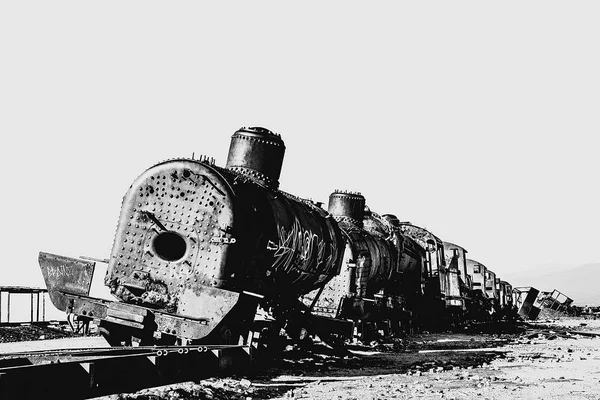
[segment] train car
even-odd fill
[[[52,300],[56,307],[80,318],[98,320],[102,331],[111,343],[122,344],[136,340],[142,343],[166,342],[195,343],[207,342],[224,344],[235,343],[246,334],[254,318],[257,304],[272,311],[282,326],[300,320],[305,311],[298,297],[324,285],[340,272],[344,248],[342,232],[334,219],[316,204],[278,190],[285,146],[280,136],[264,128],[242,128],[233,134],[225,168],[217,167],[211,159],[173,159],[156,164],[136,178],[124,197],[104,284],[119,301],[109,301],[88,297],[94,263],[40,252],[39,262]],[[381,287],[389,271],[381,271]]]
[[[416,323],[420,325],[422,329],[433,330],[445,329],[450,324],[462,313],[462,299],[460,295],[460,286],[458,278],[458,258],[453,255],[448,257],[442,240],[426,229],[408,222],[399,222],[400,231],[406,236],[415,241],[425,253],[426,257],[422,273],[422,289],[423,295],[414,309]],[[395,219],[393,215],[387,218]]]
[[[496,308],[499,304],[499,295],[496,284],[496,273],[488,268],[485,273],[485,280],[484,284],[485,292],[487,296],[492,302],[492,307]]]
[[[391,214],[387,214],[383,216],[388,219],[398,226],[401,233],[405,236],[410,238],[416,243],[425,251],[426,257],[423,272],[425,279],[434,278],[438,277],[440,271],[446,268],[446,257],[444,251],[443,241],[425,228],[420,227],[409,222],[400,222],[397,217]]]
[[[513,294],[512,285],[508,282],[500,279],[499,283],[500,305],[503,309],[511,309],[513,305],[513,297],[512,292]]]
[[[421,292],[421,272],[424,256],[416,244],[403,236],[397,228],[386,219],[368,209],[364,196],[357,192],[336,191],[330,195],[328,210],[339,224],[345,239],[345,245],[341,273],[321,289],[302,298],[306,304],[311,304],[311,310],[315,313],[337,319],[353,320],[357,337],[364,341],[368,341],[378,332],[395,335],[410,329],[410,305]]]
[[[415,323],[418,317],[413,310],[417,310],[422,300],[422,290],[423,274],[426,258],[425,251],[411,238],[401,232],[399,220],[391,214],[380,215],[372,212],[367,206],[363,220],[365,229],[386,235],[393,245],[396,258],[396,266],[382,293],[385,304],[386,303],[382,333],[400,335],[418,330],[419,326]]]
[[[530,287],[513,287],[513,293],[514,303],[517,309],[518,315],[525,319],[533,320],[537,319],[541,309],[541,306],[538,299],[539,292],[538,288]]]
[[[467,272],[470,276],[472,281],[472,290],[481,292],[481,295],[487,297],[485,289],[485,277],[487,269],[486,266],[476,261],[471,259],[467,259]]]
[[[452,306],[455,312],[460,314],[460,310],[464,311],[466,307],[467,296],[471,287],[471,282],[470,277],[467,273],[466,256],[467,250],[460,246],[449,242],[443,242],[444,250],[448,266],[448,285],[447,306]]]
[[[421,246],[416,240],[402,232],[402,226],[398,218],[392,214],[386,214],[378,219],[382,218],[390,225],[392,232],[392,240],[396,247],[398,252],[398,264],[396,277],[398,282],[391,282],[391,287],[388,292],[393,292],[402,297],[405,303],[404,307],[412,314],[422,300],[423,294],[423,289],[427,267],[427,250]],[[416,319],[414,315],[412,319]]]
[[[447,260],[451,260],[453,257],[457,257],[457,264],[458,274],[463,283],[466,287],[470,287],[470,277],[467,270],[467,259],[466,255],[468,252],[466,249],[458,245],[445,241],[443,243]],[[446,263],[449,264],[449,262]]]
[[[542,297],[540,301],[542,307],[552,310],[560,312],[565,312],[570,307],[574,300],[559,291],[555,289],[551,292],[549,292]]]
[[[330,196],[328,212],[318,204],[278,190],[285,147],[282,137],[264,128],[241,128],[233,134],[226,165],[220,168],[208,157],[171,159],[152,166],[135,179],[124,197],[104,282],[118,301],[109,301],[88,296],[96,262],[90,259],[78,259],[40,252],[39,261],[53,305],[84,322],[95,320],[111,344],[236,343],[254,330],[257,307],[268,311],[275,322],[274,332],[284,329],[291,338],[301,338],[308,331],[325,336],[349,337],[355,327],[367,338],[375,331],[394,335],[421,329],[434,329],[459,319],[479,318],[488,298],[503,306],[510,304],[510,285],[505,285],[483,265],[467,258],[464,247],[443,241],[425,229],[400,220],[392,214],[379,215],[368,208],[364,197],[359,193],[336,191]]]
[[[467,315],[467,320],[482,322],[490,319],[493,307],[493,302],[490,298],[486,289],[486,276],[488,269],[484,264],[472,259],[467,259],[467,273],[470,277],[471,281],[470,302],[467,307],[468,308]]]

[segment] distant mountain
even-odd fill
[[[574,304],[579,306],[588,305],[600,306],[600,263],[584,264],[577,267],[568,267],[550,270],[545,273],[534,275],[529,274],[520,276],[515,279],[508,281],[515,286],[532,286],[541,291],[551,291],[555,289],[561,292],[574,300]]]

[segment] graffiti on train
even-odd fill
[[[66,284],[71,288],[80,289],[85,289],[87,292],[87,287],[91,284],[92,273],[85,268],[83,268],[73,265],[58,264],[60,265],[51,265],[47,267],[48,278],[54,281],[61,281]]]
[[[277,225],[278,241],[277,245],[270,240],[268,249],[275,251],[272,269],[277,270],[289,271],[293,268],[297,268],[301,271],[316,271],[323,266],[327,266],[328,270],[318,271],[325,274],[328,273],[330,268],[336,264],[332,258],[337,254],[336,249],[333,244],[327,245],[318,234],[308,229],[304,229],[301,225],[297,218],[288,230],[283,226]]]

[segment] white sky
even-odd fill
[[[206,154],[224,166],[231,135],[241,126],[263,126],[281,134],[287,146],[280,186],[284,191],[325,202],[333,189],[361,191],[374,212],[389,213],[427,228],[443,239],[466,247],[471,257],[485,264],[504,279],[549,264],[577,265],[599,261],[600,195],[598,145],[600,93],[600,4],[596,2],[511,1],[497,2],[246,2],[207,6],[200,2],[100,1],[7,1],[0,3],[0,114],[2,185],[2,261],[0,285],[44,285],[37,263],[38,251],[108,258],[123,196],[133,180],[150,165],[168,158]]]

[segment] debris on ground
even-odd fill
[[[571,399],[595,399],[600,382],[600,321],[562,320],[520,324],[520,328],[512,333],[483,333],[470,330],[457,333],[426,333],[409,335],[396,343],[380,341],[365,344],[353,343],[345,354],[323,344],[315,343],[310,346],[289,346],[279,358],[260,361],[245,375],[183,383],[105,397],[110,400],[215,399],[251,400],[256,399],[323,399],[328,400],[349,399],[364,400],[387,399],[465,399],[512,400],[516,398]]]
[[[62,324],[58,323],[54,324],[38,325],[25,323],[18,325],[8,325],[0,326],[0,343],[17,342],[36,340],[42,340],[63,338],[80,336],[82,335],[72,331],[68,324]]]

